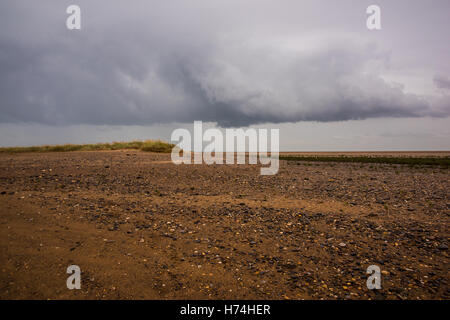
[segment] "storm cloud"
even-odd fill
[[[127,1],[78,1],[82,14],[82,30],[67,30],[65,26],[65,8],[72,2],[58,1],[4,1],[0,5],[0,123],[32,122],[44,124],[143,125],[174,122],[187,123],[196,120],[215,122],[222,126],[244,126],[253,124],[310,121],[324,122],[385,117],[444,117],[450,115],[449,97],[442,94],[433,95],[408,90],[402,82],[387,80],[383,73],[398,70],[391,46],[365,29],[365,1],[344,1],[340,9],[343,13],[355,11],[337,27],[333,24],[339,17],[328,16],[328,4],[313,7],[310,1],[302,3],[287,1],[301,12],[309,10],[326,21],[319,27],[313,18],[305,16],[297,17],[267,1],[169,1],[133,1],[133,7]],[[448,77],[428,78],[440,88],[448,88]],[[402,70],[423,66],[401,65]],[[430,71],[436,73],[435,65],[429,64]]]
[[[447,77],[443,75],[436,75],[433,80],[436,86],[441,89],[450,89],[450,77]]]

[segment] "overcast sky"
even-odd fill
[[[446,0],[372,0],[310,1],[234,0],[134,1],[80,0],[1,0],[0,5],[0,145],[20,145],[93,142],[153,138],[169,139],[173,128],[190,127],[195,119],[223,126],[249,126],[280,128],[280,148],[289,150],[450,150],[450,42],[447,37],[450,27],[450,1]],[[382,30],[370,31],[366,28],[366,9],[371,3],[381,6]],[[81,30],[68,30],[66,9],[71,3],[81,6]]]

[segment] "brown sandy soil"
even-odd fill
[[[450,299],[448,246],[449,242],[449,169],[372,164],[328,163],[307,163],[297,164],[281,161],[280,172],[274,176],[260,176],[258,165],[175,165],[169,162],[170,155],[128,151],[58,153],[0,155],[0,298],[63,299],[289,299],[384,299]],[[374,263],[382,269],[382,290],[372,291],[366,288],[366,268]],[[82,290],[68,290],[66,268],[73,264],[80,266],[82,273]]]

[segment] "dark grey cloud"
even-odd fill
[[[441,89],[450,89],[450,77],[449,77],[442,75],[436,75],[433,80],[436,86]]]
[[[334,9],[350,14],[337,27],[333,24],[338,18],[330,14],[329,4],[312,5],[317,2],[306,1],[302,7],[296,2],[286,1],[300,12],[310,9],[324,19],[318,28],[316,19],[299,17],[267,1],[234,2],[190,1],[133,1],[133,5],[125,1],[76,1],[82,8],[82,31],[70,31],[65,28],[65,8],[73,1],[50,1],[34,2],[18,0],[4,0],[0,5],[0,123],[32,122],[46,124],[76,124],[139,125],[200,120],[216,122],[224,126],[238,126],[268,122],[319,121],[323,122],[386,117],[441,117],[450,115],[449,97],[432,97],[407,91],[404,86],[386,81],[380,70],[395,69],[390,48],[386,48],[364,28],[364,1],[345,1]],[[447,86],[446,78],[434,78],[437,87]],[[352,9],[360,13],[356,19]]]

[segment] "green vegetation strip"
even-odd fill
[[[145,141],[119,142],[108,143],[88,144],[78,145],[74,144],[56,145],[33,146],[27,147],[6,147],[0,148],[0,153],[14,153],[37,152],[58,152],[81,151],[88,151],[111,150],[133,149],[151,152],[170,153],[174,145],[158,140],[147,140]]]
[[[359,156],[355,157],[347,156],[291,156],[287,155],[285,156],[279,156],[279,160],[298,161],[321,162],[340,162],[363,163],[370,163],[393,164],[418,165],[428,165],[441,166],[450,167],[450,157],[382,157],[377,157]]]

